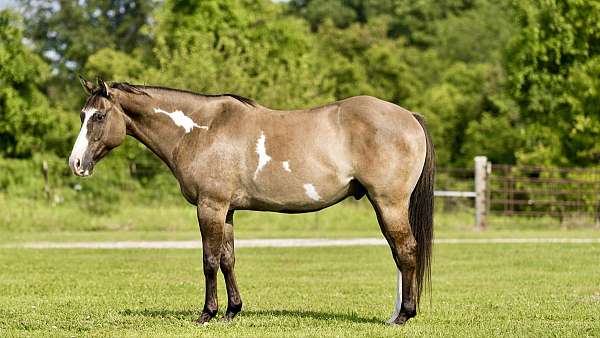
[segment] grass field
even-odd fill
[[[433,265],[433,290],[431,307],[426,297],[420,315],[403,328],[384,325],[394,303],[395,268],[387,248],[380,246],[367,247],[238,249],[238,279],[245,304],[243,313],[231,324],[216,321],[202,328],[192,324],[202,306],[204,290],[201,250],[144,250],[0,249],[0,336],[217,336],[407,336],[478,337],[501,336],[600,336],[600,244],[440,244],[435,246]],[[44,201],[13,198],[0,193],[0,243],[48,241],[200,240],[194,208],[182,201],[174,204],[151,203],[144,205],[124,201],[111,211],[99,215],[74,204],[51,205]],[[365,200],[358,202],[348,201],[315,214],[294,215],[248,212],[236,212],[236,238],[332,238],[381,237],[374,213]],[[492,226],[484,232],[473,232],[473,215],[469,207],[436,214],[436,238],[549,237],[600,238],[599,229],[571,226],[541,226],[535,222]],[[227,302],[221,278],[219,287],[222,310]]]
[[[42,200],[32,200],[12,198],[0,193],[0,242],[49,241],[132,240],[196,240],[200,238],[196,217],[195,208],[182,200],[178,203],[158,203],[146,205],[123,202],[113,211],[102,214],[91,213],[84,208],[71,204],[61,204],[53,206]],[[235,221],[235,238],[329,238],[382,237],[373,210],[366,199],[359,201],[347,200],[335,206],[316,213],[290,215],[260,212],[236,212]],[[534,221],[522,224],[505,223],[491,226],[484,232],[473,232],[474,215],[470,208],[460,208],[450,213],[437,213],[435,219],[436,238],[496,237],[600,237],[600,229],[596,228],[569,226],[543,226]]]
[[[600,245],[530,244],[460,245],[442,244],[435,247],[431,306],[425,297],[420,315],[401,328],[384,325],[394,302],[395,270],[387,248],[381,247],[238,249],[238,279],[245,304],[243,313],[231,324],[216,321],[202,328],[191,322],[198,316],[203,297],[203,282],[200,250],[54,250],[0,249],[0,264],[3,270],[0,285],[0,336],[189,336],[193,335],[260,336],[397,336],[488,337],[492,336],[539,337],[600,336]],[[221,278],[219,295],[222,309],[226,300]]]

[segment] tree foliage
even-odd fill
[[[76,113],[85,98],[73,76],[78,72],[107,79],[170,86],[211,93],[232,92],[254,98],[262,104],[276,108],[301,108],[361,94],[374,95],[425,114],[437,147],[438,163],[443,166],[470,166],[474,155],[486,155],[495,163],[522,163],[556,165],[595,165],[600,157],[600,96],[600,6],[598,1],[558,0],[493,1],[489,0],[292,0],[287,3],[267,0],[174,0],[156,1],[88,0],[73,2],[45,0],[23,3],[25,38],[12,15],[3,19],[0,73],[2,106],[0,131],[6,146],[2,155],[28,157],[33,152],[49,149],[61,155],[69,151],[74,131],[63,132],[52,142],[38,130],[50,123],[72,130],[78,122]],[[137,145],[128,143],[121,155],[130,159],[146,155]],[[53,109],[59,113],[46,114]]]
[[[38,52],[49,62],[60,71],[60,75],[67,76],[72,79],[71,74],[82,69],[89,56],[103,48],[108,48],[128,53],[134,52],[136,48],[150,44],[150,37],[141,29],[150,21],[150,14],[155,5],[155,1],[137,0],[96,0],[66,1],[44,0],[34,1],[20,0],[21,4],[21,11],[25,18],[26,28],[28,37],[36,42],[35,46]]]
[[[523,27],[512,43],[508,51],[507,66],[510,76],[510,90],[523,112],[523,121],[529,137],[526,146],[517,152],[517,156],[524,161],[584,165],[597,164],[600,159],[600,148],[598,144],[600,125],[599,69],[600,65],[600,1],[562,0],[536,0],[528,2],[521,3],[518,9],[519,18]]]
[[[304,21],[283,14],[281,6],[267,1],[213,1],[167,1],[157,17],[158,23],[154,30],[156,38],[155,54],[158,59],[159,67],[144,74],[146,80],[204,92],[235,92],[255,98],[265,104],[277,107],[295,106],[299,107],[314,103],[317,97],[333,98],[322,91],[326,82],[320,69],[327,62],[319,58],[314,48],[315,41]],[[177,74],[190,74],[183,77]]]
[[[55,120],[53,116],[49,116],[50,110],[46,96],[39,90],[39,86],[50,76],[50,69],[39,56],[22,43],[23,37],[20,20],[13,14],[6,10],[0,12],[0,151],[0,155],[12,157],[30,157],[33,153],[44,149],[44,141],[48,141],[52,125]]]

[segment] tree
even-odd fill
[[[524,2],[477,0],[410,1],[406,0],[292,0],[286,3],[263,0],[171,0],[159,1],[89,0],[74,2],[45,0],[30,2],[22,0],[26,37],[38,53],[37,57],[15,37],[4,48],[14,54],[17,46],[37,61],[25,61],[23,67],[39,67],[39,76],[33,71],[20,71],[29,81],[12,80],[11,86],[21,94],[12,96],[2,87],[4,97],[19,97],[30,104],[27,121],[46,122],[50,117],[33,116],[52,107],[59,112],[53,117],[65,125],[73,126],[78,122],[76,111],[83,103],[84,96],[73,77],[78,72],[113,80],[162,85],[210,93],[232,92],[247,96],[274,108],[306,107],[361,94],[373,95],[425,114],[437,147],[440,165],[468,165],[474,154],[487,154],[494,162],[589,165],[597,163],[600,156],[600,104],[599,2],[575,0],[528,0]],[[23,152],[11,150],[13,156],[26,156],[30,151],[50,144],[46,136],[21,139]],[[57,137],[64,146],[53,147],[64,154],[70,147],[72,132]],[[10,115],[13,127],[18,125],[16,115]],[[40,56],[50,62],[51,69],[40,60]],[[27,87],[37,94],[23,94]],[[2,67],[17,63],[17,57]]]
[[[150,22],[150,15],[157,1],[133,0],[99,0],[65,1],[46,0],[34,1],[20,0],[26,26],[27,36],[34,41],[37,50],[55,69],[59,70],[59,75],[63,78],[75,79],[74,74],[82,69],[90,55],[103,48],[113,49],[126,53],[132,53],[137,48],[151,48],[150,37],[144,32],[143,27]]]
[[[514,10],[503,1],[477,1],[470,9],[452,12],[442,19],[437,20],[433,24],[435,31],[434,37],[430,38],[432,42],[431,46],[437,50],[441,57],[450,59],[455,61],[500,64],[505,47],[517,31],[518,27],[514,15]]]
[[[313,31],[317,31],[319,26],[329,20],[339,28],[347,28],[356,23],[363,24],[380,20],[382,16],[388,16],[386,34],[390,37],[404,37],[410,46],[428,47],[433,41],[435,34],[435,23],[453,14],[458,15],[463,11],[473,8],[477,0],[424,0],[420,1],[408,0],[293,0],[289,2],[289,12],[302,17],[311,24]]]
[[[30,157],[32,153],[52,147],[53,143],[60,134],[61,127],[54,127],[56,120],[55,111],[51,110],[46,98],[39,88],[50,75],[50,67],[27,46],[23,44],[22,22],[19,17],[6,10],[0,12],[0,66],[0,155],[8,157]]]
[[[293,0],[289,2],[289,8],[290,12],[301,16],[309,22],[313,31],[317,31],[319,26],[328,20],[334,23],[337,28],[346,28],[355,23],[366,23],[372,18],[385,13],[391,13],[394,7],[394,0]]]
[[[190,1],[167,1],[157,14],[157,24],[153,30],[156,37],[156,55],[160,67],[145,72],[143,81],[203,92],[232,92],[254,98],[266,105],[274,107],[302,107],[310,104],[323,103],[332,99],[325,77],[328,60],[319,57],[313,39],[305,22],[297,18],[284,16],[283,5],[266,0],[256,1],[226,1],[207,0],[202,2]]]
[[[521,4],[517,7],[522,28],[518,36],[509,47],[507,58],[510,84],[510,92],[522,109],[524,122],[527,126],[529,139],[525,147],[519,151],[518,157],[522,162],[582,165],[590,165],[597,164],[600,157],[600,148],[597,141],[600,137],[600,95],[598,91],[600,52],[600,1],[560,0],[532,0]]]

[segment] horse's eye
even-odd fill
[[[105,114],[98,114],[96,118],[98,121],[102,121],[105,117]]]

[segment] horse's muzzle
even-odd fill
[[[69,160],[69,165],[72,171],[76,176],[83,177],[89,176],[92,174],[93,170],[93,162],[91,161],[85,161],[77,157],[71,157]]]

